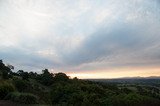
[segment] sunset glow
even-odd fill
[[[160,76],[160,68],[155,68],[157,69],[133,69],[127,70],[129,69],[125,70],[125,69],[120,70],[116,69],[118,70],[113,70],[108,72],[104,70],[105,71],[98,71],[98,73],[96,72],[91,72],[75,73],[68,73],[68,74],[71,78],[76,77],[84,79],[85,79],[89,78],[88,79],[92,78],[92,79],[96,78],[94,79],[103,78],[105,79],[110,78],[108,79],[112,78],[116,78],[131,77],[145,77],[156,76]]]

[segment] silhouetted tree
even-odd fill
[[[24,72],[22,75],[22,79],[24,80],[28,80],[29,76],[28,72]]]
[[[2,78],[7,79],[9,78],[9,74],[11,71],[11,70],[9,67],[5,66],[5,65],[1,59],[0,62],[0,71],[2,75]]]
[[[57,81],[68,81],[69,79],[69,78],[65,73],[59,72],[61,73],[56,73],[54,76],[54,80]]]
[[[16,74],[21,75],[24,71],[23,70],[20,70],[16,72],[18,73]]]
[[[24,72],[23,70],[19,70],[17,73],[18,75],[22,77],[23,80],[28,80],[29,76],[28,72]]]
[[[48,86],[52,84],[53,84],[53,74],[52,74],[47,70],[49,69],[44,69],[43,71],[42,69],[42,74],[37,76],[37,80],[41,83]]]
[[[37,78],[38,74],[35,72],[36,73],[32,72],[30,72],[28,73],[30,78],[35,79]]]

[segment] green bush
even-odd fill
[[[5,96],[9,93],[15,91],[14,87],[11,83],[5,82],[1,82],[0,85],[0,99],[4,99]]]
[[[110,100],[106,102],[109,102],[110,105],[117,106],[158,106],[160,105],[160,101],[157,99],[151,97],[145,96],[140,95],[135,93],[131,93],[127,94],[123,94],[115,95],[108,99],[110,99]]]
[[[14,82],[14,84],[16,88],[19,92],[26,92],[29,87],[30,87],[30,83],[28,81],[20,79],[15,79]]]
[[[14,102],[17,102],[23,104],[37,104],[38,102],[37,96],[34,95],[29,93],[23,93],[15,92],[11,92],[13,93],[9,93],[5,98],[6,100],[10,100]]]

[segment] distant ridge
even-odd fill
[[[87,80],[110,80],[123,79],[160,79],[160,76],[156,76],[142,77],[139,76],[135,77],[127,77],[113,78],[96,78],[84,79]]]
[[[155,83],[160,82],[160,76],[156,76],[142,77],[138,76],[136,77],[126,77],[118,78],[106,79],[108,78],[104,79],[86,79],[86,80],[98,82],[109,83],[145,83],[145,84],[149,83],[150,85],[150,83],[154,84]]]

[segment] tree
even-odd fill
[[[37,79],[35,78],[39,75],[35,72],[36,73],[32,72],[30,72],[28,73],[30,78],[35,79]]]
[[[24,72],[22,75],[22,79],[24,80],[28,80],[29,76],[28,72]]]
[[[19,70],[17,73],[18,75],[22,77],[23,80],[28,80],[29,76],[28,72],[24,72],[23,70]]]
[[[43,72],[41,73],[46,74],[50,74],[48,70],[49,69],[45,69],[41,71]]]
[[[69,79],[69,78],[65,73],[59,72],[61,73],[56,73],[54,77],[54,80],[57,81],[68,81]]]
[[[20,70],[16,73],[19,75],[20,75],[25,71],[21,70]]]
[[[53,84],[53,74],[52,74],[47,70],[49,69],[44,69],[43,71],[42,69],[42,74],[37,76],[37,80],[44,85],[49,86],[52,84]]]
[[[7,67],[13,70],[14,70],[14,66],[9,64],[7,64]]]
[[[8,79],[9,78],[9,74],[11,71],[11,70],[9,67],[5,66],[5,65],[1,59],[0,62],[0,69],[2,76],[3,79]]]

